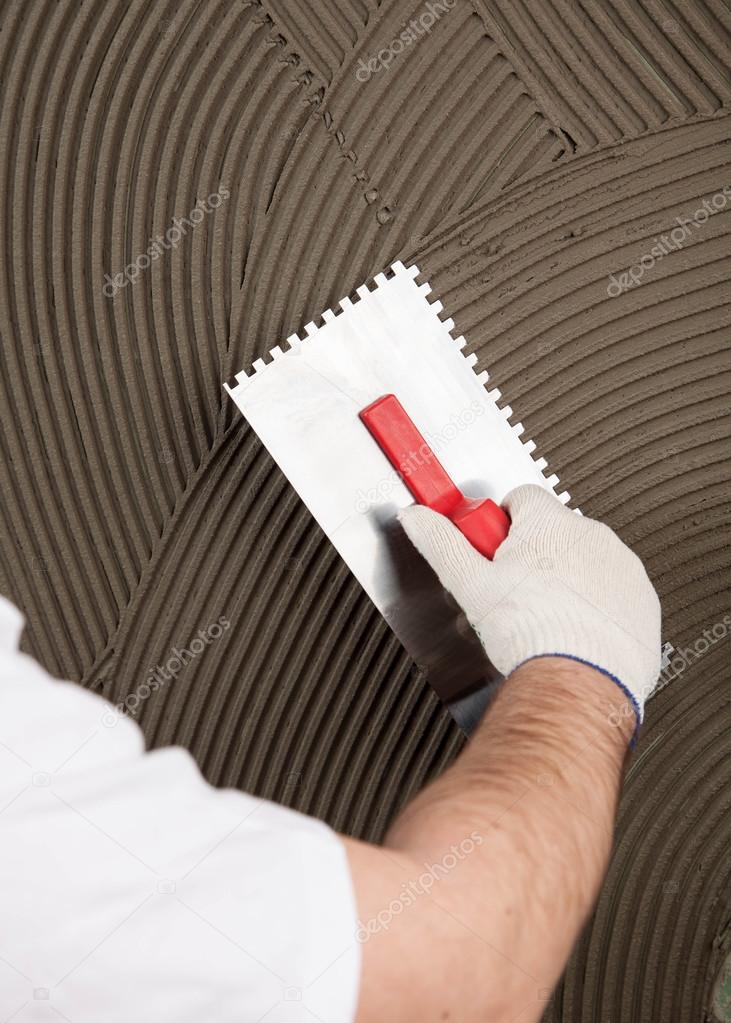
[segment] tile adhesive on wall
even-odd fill
[[[613,862],[596,912],[545,1015],[552,1020],[688,1021],[711,1017],[714,984],[731,945],[729,697],[729,464],[731,144],[728,8],[719,0],[545,0],[408,0],[186,0],[171,2],[8,0],[0,6],[0,112],[3,273],[0,277],[2,533],[0,587],[28,616],[24,645],[52,671],[125,703],[153,745],[176,743],[189,747],[209,779],[287,802],[356,835],[377,839],[402,802],[458,753],[461,735],[223,392],[221,383],[394,260],[416,261],[564,485],[584,512],[605,519],[643,558],[664,602],[664,636],[677,650],[655,699],[625,786]]]

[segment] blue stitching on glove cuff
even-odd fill
[[[571,660],[593,668],[612,680],[624,693],[630,700],[636,716],[636,726],[629,745],[630,750],[634,750],[637,742],[641,724],[641,711],[637,700],[634,695],[619,678],[606,669],[594,663],[574,655],[554,652],[534,655],[517,665],[515,670],[523,664],[533,660],[545,657],[558,657]]]

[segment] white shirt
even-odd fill
[[[177,1023],[351,1023],[356,1011],[360,965],[355,900],[344,847],[330,828],[310,818],[234,790],[216,790],[207,784],[185,750],[174,748],[145,753],[140,729],[101,698],[73,684],[54,680],[31,658],[17,651],[24,620],[13,606],[0,597],[0,1020],[15,1023],[157,1023],[162,1020]]]

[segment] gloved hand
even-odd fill
[[[525,484],[510,492],[503,503],[512,520],[510,531],[491,562],[479,554],[448,519],[426,507],[416,505],[402,511],[400,518],[407,535],[466,614],[493,664],[505,677],[526,660],[543,655],[560,655],[585,662],[610,676],[631,700],[640,724],[645,700],[657,681],[661,665],[661,612],[659,600],[639,558],[605,525],[572,512],[543,487]]]

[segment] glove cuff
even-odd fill
[[[631,700],[639,723],[642,723],[645,698],[655,685],[659,671],[659,649],[648,649],[639,635],[631,635],[628,629],[597,610],[579,595],[563,594],[554,608],[546,599],[539,607],[537,599],[529,593],[527,602],[520,608],[515,597],[503,602],[481,621],[477,629],[496,668],[506,674],[519,664],[536,656],[564,656],[597,668],[614,681]],[[494,638],[501,640],[497,659],[490,654]]]

